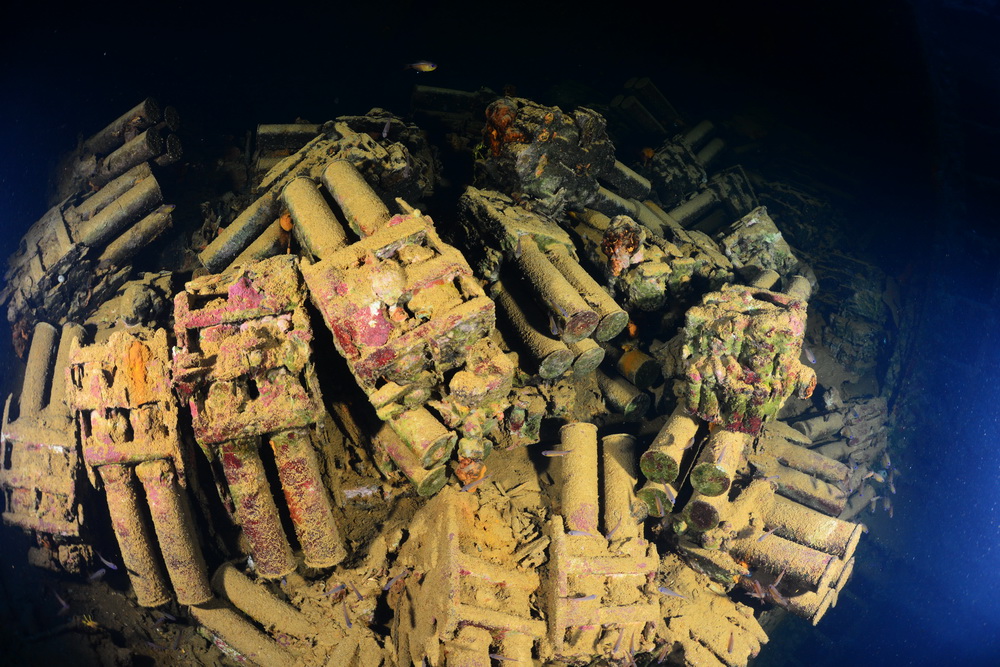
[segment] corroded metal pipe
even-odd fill
[[[145,490],[146,500],[153,522],[162,556],[179,603],[184,605],[201,604],[213,598],[207,576],[207,571],[187,504],[177,483],[176,473],[170,460],[158,459],[140,463],[134,469]]]
[[[309,436],[309,429],[299,428],[276,433],[271,436],[270,443],[273,450],[282,487],[296,533],[305,556],[305,565],[315,568],[331,567],[341,562],[346,556],[346,551],[332,512],[332,506],[320,473],[319,464]]]
[[[257,438],[234,439],[220,444],[220,456],[223,469],[236,510],[237,519],[250,545],[257,572],[261,577],[277,579],[294,571],[295,565],[290,546],[282,530],[279,515],[268,485],[265,471],[257,449]]]
[[[570,452],[560,458],[562,486],[561,495],[561,512],[566,524],[567,531],[581,531],[593,535],[597,535],[598,519],[598,451],[597,426],[586,421],[563,425],[560,430],[560,449]]]
[[[169,601],[171,597],[160,566],[160,561],[150,529],[144,520],[132,469],[128,466],[119,464],[103,465],[96,469],[104,485],[106,499],[113,528],[117,538],[125,569],[128,573],[139,604],[145,607],[156,607]]]
[[[136,223],[108,245],[98,258],[98,271],[105,271],[112,267],[116,267],[126,262],[136,255],[140,250],[158,238],[173,223],[171,214],[175,207],[171,205],[163,205]]]

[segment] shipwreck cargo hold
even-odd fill
[[[671,9],[672,19],[652,30],[623,7],[601,13],[511,6],[477,18],[466,7],[322,10],[306,27],[247,9],[206,23],[188,15],[157,16],[156,31],[200,45],[197,57],[167,39],[155,50],[134,29],[138,14],[66,25],[66,15],[32,22],[4,51],[4,85],[22,93],[0,119],[3,188],[16,203],[3,208],[4,407],[0,427],[0,664],[48,664],[60,655],[78,664],[410,666],[577,665],[989,664],[1000,652],[995,631],[971,642],[966,627],[997,629],[983,554],[994,545],[978,526],[997,524],[966,491],[976,472],[996,469],[982,374],[996,365],[986,335],[994,319],[999,228],[987,208],[995,169],[971,146],[996,134],[985,100],[974,115],[965,100],[1000,83],[955,76],[966,55],[949,33],[995,11],[978,5],[899,2],[880,7]],[[85,94],[68,59],[37,58],[50,27],[67,36],[49,50],[94,58],[95,44],[121,38]],[[928,600],[960,568],[984,584]],[[940,487],[976,518],[941,516]],[[76,98],[72,116],[54,100]]]

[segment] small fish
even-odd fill
[[[485,475],[485,476],[477,480],[470,482],[462,487],[459,491],[466,492],[470,492],[477,488],[481,484],[491,477],[491,475]]]
[[[768,586],[768,591],[773,601],[777,604],[781,606],[787,606],[787,601],[780,593],[775,586],[772,584]]]
[[[351,588],[354,593],[359,601],[361,601],[364,599],[362,595],[358,590],[354,583],[352,582],[351,581],[350,586]]]
[[[658,592],[662,594],[670,597],[674,597],[682,599],[687,599],[686,596],[680,594],[666,587],[662,586],[658,588]]]
[[[100,553],[95,550],[96,554],[102,563],[108,568],[112,570],[116,570],[119,568],[115,564],[104,558]]]
[[[605,536],[606,539],[610,541],[621,525],[623,519],[620,517],[618,521],[615,525]]]
[[[885,479],[878,473],[874,471],[869,471],[863,476],[862,481],[870,478],[874,480],[879,483],[884,483]]]
[[[553,315],[549,314],[550,333],[554,336],[559,336],[559,328]]]
[[[726,443],[720,450],[717,455],[715,461],[716,465],[720,463],[728,449],[728,443]]]
[[[870,502],[869,511],[873,513],[874,513],[877,507],[877,502],[880,497],[881,496],[874,496],[871,500]]]
[[[770,475],[772,476],[768,476],[760,478],[762,482],[763,481],[765,482],[774,481],[780,479],[780,475]]]
[[[70,607],[68,603],[53,589],[53,593],[57,600],[60,602],[61,606],[60,610],[57,613],[58,616],[62,616],[70,611]]]
[[[345,584],[339,584],[339,585],[328,591],[322,594],[323,596],[327,596],[335,594],[345,590],[346,588]]]
[[[96,582],[101,580],[105,576],[106,572],[106,568],[101,568],[96,571],[87,578],[91,582]]]
[[[657,510],[660,516],[665,516],[666,514],[664,507],[660,498],[659,493],[654,496]]]
[[[580,536],[593,537],[593,535],[587,531],[577,530],[569,530],[565,533],[569,536]]]
[[[517,659],[501,655],[500,654],[490,653],[488,657],[491,659],[503,662],[517,662]]]
[[[783,569],[775,580],[773,585],[776,587],[779,585],[785,574],[785,570]]]
[[[884,467],[888,469],[891,468],[891,460],[888,452],[884,452],[882,456],[882,462]]]
[[[734,635],[732,631],[731,630],[729,637],[727,650],[730,654],[733,652],[734,648]]]
[[[401,578],[409,574],[409,568],[404,568],[401,572],[392,578],[384,585],[382,590],[387,591]]]
[[[404,69],[412,69],[418,72],[424,72],[424,73],[433,71],[437,69],[437,65],[435,63],[427,61],[419,61],[404,65]]]
[[[353,623],[351,622],[349,617],[346,602],[346,598],[343,602],[343,613],[345,622],[348,629],[350,629],[353,627]]]
[[[386,121],[383,127],[381,134],[382,138],[387,139],[391,125],[391,119]]]
[[[888,484],[889,489],[892,494],[896,494],[896,490],[893,479],[890,477]]]
[[[757,540],[757,542],[761,542],[761,541],[775,533],[778,528],[779,527],[775,527],[768,531],[767,531],[760,536]]]
[[[673,642],[668,641],[663,644],[657,656],[657,664],[662,664],[673,645]]]
[[[664,487],[664,492],[667,497],[668,501],[670,502],[672,507],[676,504],[676,495],[671,486],[666,484]]]
[[[588,601],[596,599],[596,594],[591,594],[589,595],[585,595],[568,598],[573,601]]]
[[[802,349],[805,356],[808,361],[812,364],[816,364],[817,361],[815,355],[809,347],[803,346]]]
[[[685,451],[689,449],[693,446],[694,446],[696,440],[695,436],[692,436],[688,442],[681,451]]]
[[[541,455],[548,457],[560,457],[568,455],[572,450],[543,450]]]
[[[621,643],[623,638],[624,630],[623,626],[619,631],[618,637],[613,647],[611,652],[612,656],[617,653],[620,649]]]

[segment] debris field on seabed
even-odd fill
[[[0,475],[4,522],[30,535],[29,563],[75,578],[74,592],[112,578],[124,585],[131,624],[82,613],[65,587],[52,601],[55,620],[27,641],[77,631],[125,656],[184,650],[192,664],[211,664],[221,652],[240,663],[325,665],[660,664],[744,665],[767,644],[764,615],[792,613],[818,624],[851,577],[865,510],[891,512],[898,474],[888,452],[889,390],[900,364],[884,332],[901,329],[898,289],[862,260],[792,249],[777,223],[810,213],[809,196],[721,162],[729,153],[721,130],[708,121],[687,125],[649,79],[636,79],[610,104],[565,111],[511,95],[417,87],[410,121],[380,109],[327,122],[258,126],[255,152],[216,162],[231,184],[192,211],[171,171],[182,155],[177,112],[147,99],[76,148],[58,167],[58,202],[28,230],[8,265],[3,293],[16,352],[26,358],[24,384],[4,405]],[[625,165],[611,139],[651,144]]]

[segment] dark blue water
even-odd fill
[[[5,7],[0,15],[0,256],[8,255],[27,226],[46,210],[47,180],[58,155],[149,94],[180,109],[187,149],[197,151],[198,136],[245,132],[261,122],[318,121],[380,105],[403,114],[414,82],[465,89],[516,85],[519,94],[550,104],[561,89],[606,99],[631,76],[650,76],[689,120],[747,110],[769,119],[773,137],[809,133],[809,154],[789,155],[853,174],[859,213],[850,220],[892,272],[916,264],[906,297],[911,308],[922,304],[914,377],[901,400],[925,407],[901,438],[906,448],[894,458],[902,473],[892,521],[878,514],[860,548],[854,578],[840,602],[815,629],[793,619],[781,627],[762,657],[766,665],[1000,665],[1000,254],[992,166],[1000,147],[1000,19],[991,2],[914,2],[773,3],[695,3],[698,7],[611,5],[592,8],[540,3],[496,3],[475,10],[470,3],[372,3],[346,10],[329,3],[316,9],[272,5],[211,12],[193,4],[159,5],[154,15],[134,5],[120,13],[99,14],[92,6],[65,14],[41,8]],[[438,61],[440,70],[427,75],[401,70],[401,64],[422,59]],[[21,558],[3,545],[2,561]],[[806,150],[789,139],[783,150]]]

